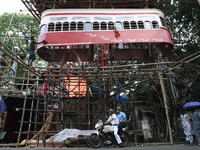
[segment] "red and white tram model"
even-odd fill
[[[113,60],[138,60],[147,61],[153,59],[154,47],[153,45],[159,46],[162,56],[165,57],[173,50],[173,43],[165,21],[164,14],[160,10],[154,9],[50,9],[43,12],[41,18],[40,32],[38,41],[46,40],[47,44],[39,44],[37,48],[37,52],[40,57],[45,60],[51,62],[61,61],[62,58],[66,51],[73,49],[79,56],[82,61],[86,61],[93,60],[95,44],[107,44],[108,48],[109,58]]]

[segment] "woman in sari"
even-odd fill
[[[192,144],[193,142],[192,127],[192,123],[191,125],[190,119],[186,112],[184,110],[180,116],[181,121],[183,130],[184,130],[184,134],[186,135],[186,141],[188,144]]]

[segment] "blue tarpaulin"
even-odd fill
[[[99,91],[100,92],[98,88],[92,87],[91,86],[91,90],[94,97],[99,97],[99,93],[100,95]],[[104,90],[101,90],[101,94],[103,97],[104,91]]]
[[[129,101],[128,98],[129,97],[121,96],[118,94],[114,96],[116,101],[119,102],[121,102],[122,105],[126,105],[124,104]],[[94,97],[99,97],[100,95],[100,93],[98,92],[100,92],[98,88],[92,87],[91,86],[91,90]],[[104,90],[101,90],[101,94],[103,97],[104,91]]]
[[[117,102],[121,102],[122,105],[127,105],[125,103],[129,101],[128,98],[128,97],[117,95],[115,95],[115,99]]]

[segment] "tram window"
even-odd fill
[[[154,29],[158,29],[159,27],[158,22],[156,21],[152,21],[152,24]]]
[[[125,30],[128,29],[130,29],[130,26],[128,21],[124,21],[123,24]]]
[[[85,21],[90,20],[90,17],[84,17],[76,16],[71,18],[73,19],[71,20],[78,20],[81,21],[79,20]]]
[[[49,32],[54,31],[54,23],[49,23],[48,26],[48,30]]]
[[[145,29],[152,29],[150,21],[145,21],[144,24]]]
[[[78,22],[77,30],[83,30],[83,22]]]
[[[122,22],[116,22],[116,29],[118,30],[122,30]]]
[[[54,17],[50,18],[50,21],[67,21],[68,19],[68,17]]]
[[[108,30],[114,30],[114,22],[108,22]]]
[[[46,24],[45,24],[41,26],[40,29],[40,35],[46,32]]]
[[[90,22],[86,22],[85,25],[85,31],[91,31],[92,29],[92,23]]]
[[[124,49],[129,49],[130,47],[130,43],[124,43]]]
[[[103,20],[101,21],[106,20],[112,20],[112,17],[104,17],[106,16],[102,17],[100,16],[98,17],[94,17],[94,20],[100,20],[98,21]]]
[[[130,43],[130,49],[136,49],[135,43]]]
[[[101,30],[107,30],[107,23],[105,22],[101,22]]]
[[[121,17],[116,17],[116,20],[124,20],[122,21],[129,20],[133,20],[135,18],[132,16],[119,16]]]
[[[166,23],[164,18],[160,17],[160,21],[161,19],[162,26],[167,27]]]
[[[124,49],[124,44],[122,43],[118,43],[118,49]]]
[[[69,23],[68,22],[64,22],[63,25],[63,31],[69,31]]]
[[[99,30],[99,22],[93,22],[93,30]]]
[[[144,25],[142,21],[138,21],[138,25],[139,29],[144,29]]]
[[[61,31],[61,26],[62,26],[61,22],[57,22],[56,25],[56,31]]]
[[[137,29],[137,25],[135,21],[131,21],[131,29]]]
[[[140,20],[155,20],[156,19],[155,16],[138,16],[137,19]]]
[[[70,25],[70,31],[75,31],[76,29],[76,22],[71,22]]]

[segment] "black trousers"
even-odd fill
[[[118,128],[118,134],[121,135],[123,134],[122,128],[125,128],[127,126],[126,122],[124,123],[119,123]]]

